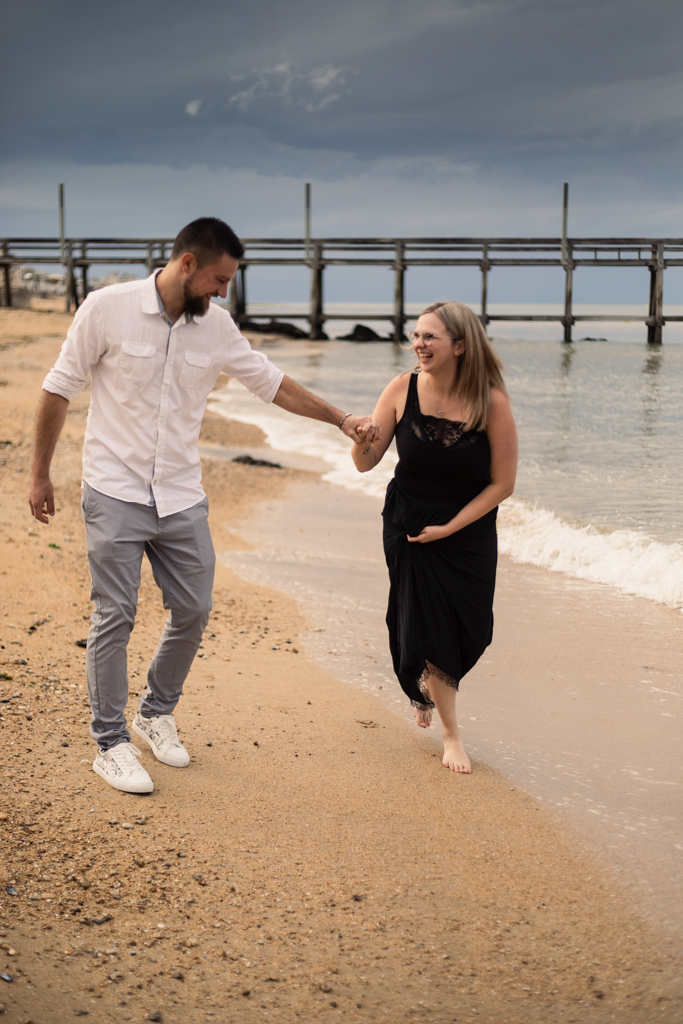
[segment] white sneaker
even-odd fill
[[[179,740],[173,715],[156,716],[151,718],[143,717],[139,711],[132,724],[132,730],[150,746],[156,758],[163,763],[175,767],[187,767],[190,762],[190,756]]]
[[[139,794],[152,792],[154,788],[152,779],[136,758],[140,755],[139,749],[127,741],[105,751],[99,750],[93,764],[93,770],[111,786],[120,791]]]

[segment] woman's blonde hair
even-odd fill
[[[458,396],[467,410],[465,425],[466,430],[484,430],[488,419],[490,408],[490,388],[495,385],[507,394],[502,375],[503,367],[501,361],[489,341],[479,319],[468,306],[461,302],[434,302],[424,309],[420,315],[434,313],[439,317],[448,333],[454,341],[464,340],[464,352],[459,356],[456,384]]]

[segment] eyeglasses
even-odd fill
[[[460,340],[450,337],[452,336],[439,336],[429,333],[423,333],[412,331],[408,335],[408,339],[411,344],[417,343],[421,343],[429,347],[437,340],[450,340],[455,341]]]

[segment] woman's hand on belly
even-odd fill
[[[448,536],[454,531],[450,527],[450,523],[442,526],[434,525],[427,526],[416,536],[407,535],[407,540],[412,543],[429,543],[433,541],[443,539]]]

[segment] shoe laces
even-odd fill
[[[177,729],[174,721],[171,716],[160,716],[155,723],[155,728],[163,739],[179,745],[179,741],[177,733]]]
[[[140,767],[137,758],[141,755],[141,751],[134,745],[129,742],[119,744],[108,752],[109,754],[121,768]]]

